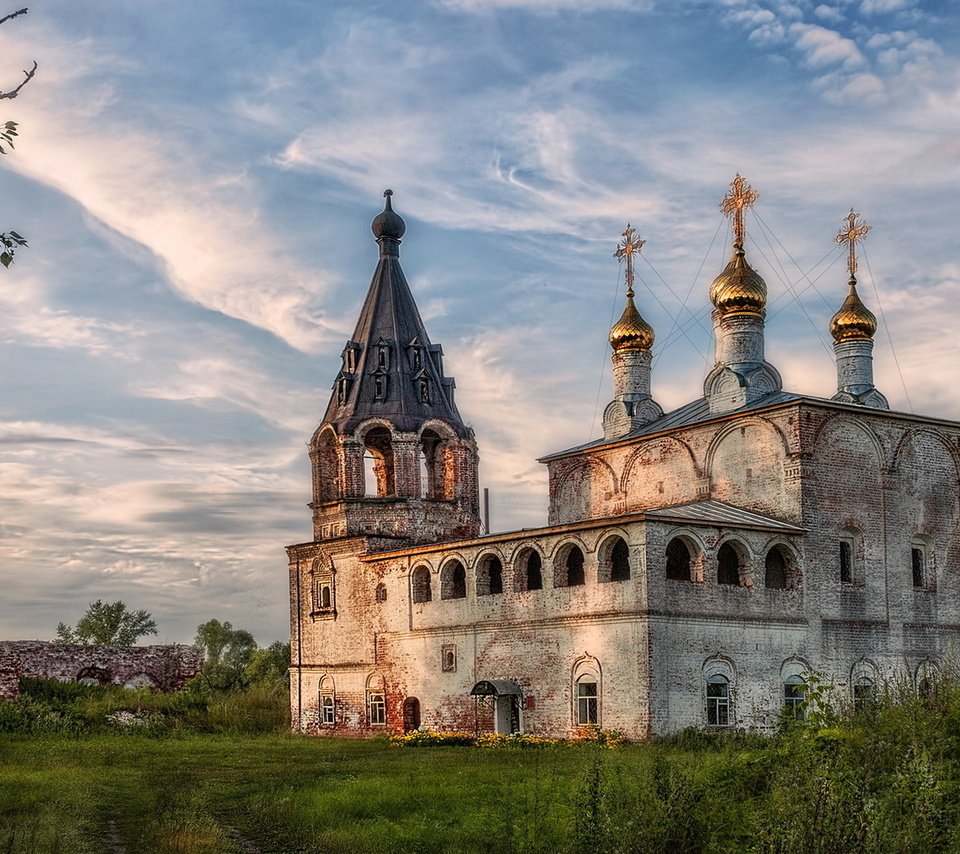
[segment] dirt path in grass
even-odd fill
[[[240,834],[237,829],[225,824],[224,829],[227,835],[239,848],[245,854],[262,854],[261,849],[248,839]]]
[[[117,824],[114,820],[108,820],[107,832],[105,841],[110,854],[126,854],[126,849],[120,836]]]

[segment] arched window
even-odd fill
[[[542,589],[543,585],[542,578],[542,560],[540,555],[535,549],[526,549],[517,559],[516,584],[517,592],[522,592]]]
[[[926,548],[926,544],[917,537],[911,543],[910,549],[911,563],[912,585],[915,589],[922,589],[928,586],[927,557]]]
[[[395,494],[394,461],[391,435],[389,430],[382,426],[375,426],[366,432],[363,439],[365,470],[365,494],[371,497],[388,497]]]
[[[585,582],[584,563],[584,553],[577,545],[570,545],[559,552],[555,568],[554,587],[582,586]]]
[[[430,570],[424,566],[420,566],[413,571],[412,578],[412,601],[415,603],[421,603],[430,602],[432,598],[431,581]]]
[[[862,674],[855,677],[852,687],[852,695],[854,710],[855,713],[862,713],[870,709],[876,701],[876,686],[873,680],[868,676]]]
[[[729,727],[731,722],[730,709],[730,687],[728,678],[720,673],[713,673],[706,678],[707,725],[714,727]]]
[[[666,578],[679,581],[691,581],[691,556],[689,547],[680,537],[674,537],[668,544],[666,550]]]
[[[386,602],[387,598],[387,589],[385,584],[380,583],[376,586],[375,593],[375,598],[378,603]]]
[[[623,538],[618,536],[612,536],[605,540],[599,549],[598,582],[620,582],[629,580],[631,576],[629,547]]]
[[[787,589],[787,566],[785,558],[781,549],[775,546],[767,554],[765,560],[765,587],[769,589]]]
[[[464,566],[459,560],[453,560],[445,564],[441,572],[441,599],[461,599],[466,597],[466,575]]]
[[[591,656],[585,656],[575,662],[572,672],[572,697],[573,703],[572,714],[574,726],[597,726],[601,724],[602,700],[601,672],[599,662]]]
[[[446,485],[444,477],[444,441],[438,433],[430,429],[424,429],[420,437],[420,451],[422,459],[422,479],[421,488],[423,497],[440,500],[446,498]]]
[[[807,687],[803,678],[798,675],[792,675],[785,678],[783,684],[784,711],[787,717],[801,721],[805,719],[806,713],[806,703]]]
[[[577,692],[577,726],[596,726],[599,721],[599,694],[597,682],[590,676],[583,676],[578,679],[576,684]]]
[[[334,680],[329,676],[325,676],[320,680],[319,691],[319,724],[326,726],[332,726],[335,722],[335,693]]]
[[[724,543],[720,548],[718,552],[718,572],[717,579],[719,584],[738,585],[741,583],[740,569],[740,557],[735,547],[729,543]]]
[[[386,707],[385,690],[383,677],[378,674],[373,674],[367,681],[366,701],[367,711],[367,723],[372,726],[384,726],[386,722]]]
[[[314,617],[320,616],[326,618],[332,618],[335,613],[334,578],[333,566],[328,555],[323,555],[319,558],[314,559],[311,565],[313,608],[312,612]]]
[[[503,590],[503,570],[502,563],[496,555],[487,555],[481,561],[477,570],[477,595],[501,594]]]

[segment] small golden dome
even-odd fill
[[[652,347],[654,340],[654,332],[652,328],[641,316],[634,303],[632,290],[627,292],[627,304],[620,318],[610,330],[609,341],[614,351],[618,352],[622,350],[648,350]]]
[[[742,312],[761,313],[766,309],[767,289],[764,280],[746,261],[742,244],[734,243],[734,254],[723,271],[713,282],[710,289],[710,298],[717,309],[725,313],[737,313]]]
[[[877,322],[875,316],[866,307],[860,299],[856,289],[856,276],[851,276],[848,283],[849,287],[848,293],[841,307],[833,316],[830,323],[830,331],[835,343],[856,340],[871,340],[877,329]]]

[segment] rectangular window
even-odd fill
[[[368,696],[368,707],[369,721],[370,725],[385,725],[386,721],[386,710],[384,693],[378,692],[370,692]]]
[[[577,683],[578,705],[578,726],[598,725],[598,698],[597,683],[593,682],[582,681]]]
[[[840,579],[841,583],[853,583],[853,552],[852,543],[847,540],[840,540],[839,547]]]
[[[922,547],[914,545],[911,549],[912,575],[914,588],[923,588],[925,585],[925,556]]]
[[[335,718],[334,712],[335,710],[333,694],[323,694],[321,697],[321,723],[325,725],[330,725],[334,724]]]

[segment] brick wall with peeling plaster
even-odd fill
[[[110,684],[123,685],[132,681],[145,684],[148,679],[151,686],[164,691],[177,690],[200,671],[203,659],[201,650],[194,646],[176,645],[161,645],[118,647],[61,644],[41,641],[0,641],[0,699],[13,699],[19,694],[18,681],[20,676],[73,681],[84,675],[96,673],[100,681]]]

